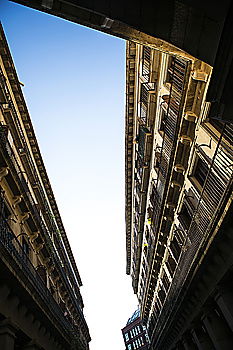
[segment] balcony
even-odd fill
[[[57,270],[61,279],[62,283],[65,287],[74,306],[78,317],[81,321],[86,329],[87,339],[89,336],[88,329],[81,309],[78,301],[75,296],[69,280],[68,281],[67,275],[57,249],[51,239],[50,231],[48,231],[35,202],[24,176],[24,172],[22,170],[19,165],[16,157],[7,139],[6,134],[7,128],[0,126],[0,149],[4,157],[8,167],[11,178],[14,182],[17,187],[19,192],[23,194],[23,200],[25,207],[29,211],[30,215],[30,219],[41,234],[41,238],[44,242],[44,249],[46,250],[52,264]],[[60,245],[59,249],[61,250],[64,248]]]
[[[154,107],[156,102],[155,95],[155,83],[141,83],[140,100],[140,118],[144,125],[148,127],[151,127],[153,123],[154,117],[153,113],[155,113],[155,109]]]
[[[139,212],[139,207],[137,207],[136,209],[135,207],[136,211],[134,217],[135,221],[134,222],[135,227],[138,233],[139,233],[143,232],[144,224],[144,219],[145,215],[143,213]]]
[[[61,307],[55,300],[52,294],[46,285],[46,280],[41,270],[41,264],[37,270],[33,265],[24,246],[20,244],[20,243],[5,219],[1,215],[0,222],[0,254],[5,266],[10,266],[10,270],[13,270],[19,281],[22,282],[22,289],[26,284],[38,303],[40,307],[53,323],[59,328],[61,333],[72,343],[79,344],[81,349],[85,349],[89,346],[87,344],[88,338],[79,332],[86,325],[82,323],[78,325],[79,338],[76,331],[77,323],[67,312],[67,308]],[[1,208],[4,207],[3,199],[1,199]],[[9,278],[9,274],[7,274],[7,279]],[[77,319],[80,320],[80,315]],[[2,277],[3,279],[4,274],[3,272]],[[63,315],[67,313],[67,316]]]
[[[23,116],[23,119],[25,130],[23,130],[22,124],[17,111],[8,86],[2,69],[0,67],[0,91],[4,96],[3,101],[8,102],[3,104],[7,106],[3,112],[7,114],[7,120],[8,120],[14,141],[14,145],[16,146],[25,171],[36,196],[39,205],[46,210],[43,211],[43,217],[49,230],[49,231],[58,233],[61,232],[59,239],[55,244],[57,249],[62,253],[61,259],[63,259],[63,263],[67,268],[67,273],[75,286],[75,284],[81,285],[81,280],[66,236],[56,203],[53,197],[53,193],[47,177],[46,170],[43,169],[43,163],[37,143],[29,117],[26,123],[25,118],[26,112]],[[26,131],[29,142],[32,146],[30,150],[26,140],[24,131]],[[38,175],[38,168],[42,179],[42,183]],[[32,150],[33,156],[30,154]],[[45,183],[45,187],[41,184]],[[22,176],[22,182],[24,180]],[[48,201],[46,193],[49,199]],[[25,111],[26,106],[24,108]]]
[[[138,152],[140,156],[145,163],[149,162],[151,157],[152,143],[152,135],[150,131],[145,127],[144,126],[140,126],[139,128],[138,143]]]
[[[192,183],[195,188],[190,195],[185,197],[185,203],[188,204],[187,200],[192,201],[192,207],[190,204],[188,209],[182,208],[180,215],[180,225],[183,227],[182,234],[185,240],[174,246],[172,250],[178,263],[178,267],[174,272],[172,283],[166,297],[165,303],[156,326],[156,333],[160,332],[172,313],[177,311],[175,308],[180,304],[176,301],[182,298],[183,287],[193,276],[193,272],[198,265],[201,252],[208,247],[208,243],[214,232],[214,228],[224,217],[226,208],[226,204],[229,200],[232,188],[233,174],[233,149],[225,146],[225,140],[229,137],[229,143],[233,145],[233,135],[229,136],[227,125],[224,126],[213,157],[209,165],[206,160],[206,175],[200,180],[201,184],[198,189],[199,193],[198,198],[192,194],[197,193],[195,182]],[[198,151],[203,160],[205,154],[199,147]],[[196,169],[194,175],[198,172]]]
[[[145,192],[147,190],[149,178],[150,170],[149,166],[150,164],[151,155],[152,147],[152,135],[146,127],[142,126],[141,125],[139,129],[138,142],[138,146],[137,157],[136,166],[138,174],[140,178],[141,190],[141,192]]]
[[[155,186],[157,192],[162,201],[165,188],[167,186],[169,177],[169,173],[171,170],[171,165],[173,160],[173,156],[174,151],[177,146],[178,142],[178,131],[180,126],[181,120],[181,114],[183,107],[183,95],[186,93],[185,88],[186,71],[187,71],[186,63],[181,60],[177,58],[172,58],[168,71],[169,81],[169,95],[162,95],[163,102],[161,103],[161,107],[164,111],[163,115],[163,119],[160,123],[163,125],[162,132],[163,136],[162,147],[157,148],[156,157],[157,179]],[[178,88],[179,94],[177,91]]]
[[[157,147],[155,155],[156,159],[156,165],[155,169],[157,173],[157,177],[152,188],[150,198],[150,202],[153,209],[152,223],[151,227],[155,238],[154,244],[151,248],[151,252],[148,264],[149,264],[151,271],[153,270],[154,278],[150,277],[148,280],[146,288],[145,297],[143,303],[144,310],[146,315],[146,302],[147,304],[147,311],[150,306],[150,300],[146,297],[150,294],[150,289],[155,287],[164,254],[168,234],[171,228],[171,224],[173,220],[174,212],[173,202],[171,200],[175,196],[169,195],[169,185],[172,173],[172,167],[174,159],[174,155],[178,145],[178,132],[180,128],[182,120],[182,113],[184,105],[184,97],[187,91],[185,84],[187,69],[187,63],[182,61],[180,65],[179,59],[173,58],[170,68],[169,75],[169,95],[163,96],[163,100],[161,107],[164,111],[163,127],[162,136],[163,138],[161,147]],[[166,205],[166,202],[167,193],[169,201]]]
[[[71,337],[72,328],[72,324],[70,324],[64,316],[64,312],[62,310],[56,302],[46,286],[43,280],[40,275],[32,264],[30,260],[14,234],[5,220],[1,216],[0,221],[0,244],[1,256],[5,258],[8,262],[11,267],[16,269],[15,272],[18,277],[23,274],[24,280],[29,281],[38,295],[40,300],[42,300],[42,304],[49,308],[50,316],[59,323],[61,331],[65,333],[67,337]]]

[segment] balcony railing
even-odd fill
[[[143,123],[148,126],[149,126],[150,107],[152,103],[156,103],[155,102],[152,97],[153,96],[154,96],[153,92],[155,92],[155,83],[151,83],[147,82],[145,83],[141,83],[140,100],[140,118]]]
[[[148,162],[149,158],[150,160],[150,155],[152,143],[152,135],[150,131],[145,127],[144,126],[140,126],[139,128],[138,143],[138,152],[140,156],[143,160],[144,162]]]
[[[40,230],[43,234],[45,240],[46,246],[49,251],[52,261],[58,270],[62,280],[67,289],[67,290],[72,301],[84,326],[87,328],[86,322],[81,309],[75,296],[65,272],[53,243],[51,239],[51,236],[44,223],[37,208],[37,206],[32,196],[23,172],[9,143],[6,136],[6,128],[1,126],[0,129],[0,148],[5,156],[8,165],[18,184],[22,194],[24,194],[24,198],[31,213]]]
[[[17,269],[16,273],[22,272],[27,280],[29,280],[40,297],[49,309],[55,320],[60,323],[60,326],[64,333],[70,337],[70,334],[72,330],[72,326],[67,320],[64,315],[64,313],[58,304],[57,304],[49,290],[44,283],[41,277],[32,264],[26,253],[9,226],[5,219],[1,217],[0,220],[0,243],[1,255],[5,255],[6,251],[10,256],[10,260],[9,262],[13,268],[12,259],[13,259],[17,265]]]
[[[233,144],[233,133],[230,137],[227,125],[225,123],[220,137],[207,175],[195,210],[192,217],[190,225],[187,231],[187,236],[186,240],[187,244],[187,248],[182,250],[179,258],[178,265],[175,272],[172,283],[156,326],[155,330],[156,334],[160,334],[165,324],[171,317],[172,312],[176,312],[182,299],[182,293],[184,285],[187,281],[189,275],[189,281],[192,277],[190,274],[194,269],[197,263],[196,259],[198,254],[210,236],[218,214],[221,210],[225,200],[226,200],[228,191],[231,188],[233,180],[233,147],[226,149],[224,145],[226,137],[231,145]],[[224,164],[224,169],[222,168]]]
[[[5,77],[1,68],[0,69],[0,85],[4,94],[6,102],[12,114],[14,122],[20,135],[20,143],[22,144],[22,148],[27,158],[27,163],[29,164],[33,179],[34,183],[31,185],[36,185],[37,191],[39,191],[40,197],[43,203],[44,212],[46,213],[46,217],[49,224],[49,229],[54,233],[58,234],[59,230],[52,213],[50,207],[38,176],[37,171],[26,141],[23,130],[13,103],[10,92],[6,83]],[[60,236],[61,239],[55,241],[56,248],[63,252],[63,260],[69,260],[68,254],[66,251],[66,247],[63,242],[63,238],[61,234]],[[68,264],[65,264],[69,271],[71,278],[75,277],[76,279],[75,273],[72,271],[73,269],[68,261]]]

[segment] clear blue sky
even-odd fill
[[[138,305],[132,290],[130,277],[126,276],[124,205],[124,124],[125,102],[125,42],[117,38],[11,3],[6,0],[0,0],[0,16],[9,44],[20,80],[25,84],[23,90],[50,179],[83,283],[81,290],[85,303],[84,313],[89,326],[92,339],[90,346],[90,350],[124,350],[121,329]]]

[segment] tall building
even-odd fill
[[[133,289],[139,300],[142,317],[147,324],[151,345],[150,349],[157,350],[184,349],[233,349],[233,296],[232,292],[233,242],[232,200],[233,156],[233,124],[209,118],[210,103],[205,100],[213,68],[203,62],[185,54],[173,55],[128,41],[127,45],[126,118],[126,223],[127,247],[127,273],[132,276]]]
[[[14,65],[2,27],[0,27],[0,208],[1,212],[0,217],[0,350],[22,349],[65,350],[75,349],[80,350],[87,350],[90,339],[89,331],[83,313],[84,306],[80,290],[82,283],[67,237],[41,155],[30,117],[28,112]]]
[[[143,322],[140,316],[140,311],[138,308],[128,320],[126,326],[122,329],[122,333],[125,344],[125,346],[126,350],[148,350],[149,340],[146,327],[143,323]]]

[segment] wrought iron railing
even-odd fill
[[[146,143],[148,142],[147,137],[147,136],[151,136],[151,134],[149,130],[144,126],[140,126],[139,128],[138,143],[138,152],[141,158],[146,162],[148,161],[148,155],[146,153],[146,149],[148,145]]]
[[[41,182],[38,176],[37,171],[25,138],[24,133],[12,100],[10,92],[6,83],[5,77],[1,68],[0,69],[0,85],[5,96],[5,101],[10,109],[14,120],[14,122],[20,135],[20,143],[22,144],[22,148],[26,155],[27,161],[29,165],[33,176],[34,182],[32,185],[36,185],[43,203],[44,213],[46,213],[46,218],[49,223],[49,227],[51,231],[57,236],[58,235],[62,238],[62,234],[59,234],[59,230],[52,213],[48,202],[41,184]],[[63,252],[63,259],[65,254],[66,256],[64,260],[69,260],[65,245],[62,239],[55,240],[56,248]],[[75,275],[71,267],[69,261],[68,264],[65,264],[70,274],[71,278]]]
[[[146,126],[150,127],[150,120],[149,122],[151,112],[150,107],[153,104],[155,104],[154,94],[155,90],[155,83],[144,82],[140,84],[141,88],[140,93],[140,98],[139,103],[140,101],[140,106],[139,115],[141,120]]]
[[[0,127],[0,148],[5,156],[8,165],[18,184],[22,194],[24,194],[24,198],[33,217],[38,226],[43,234],[45,240],[46,246],[49,250],[52,261],[58,270],[63,282],[67,289],[70,297],[78,312],[79,316],[85,326],[86,322],[81,309],[76,298],[72,289],[69,281],[59,258],[57,252],[51,239],[51,235],[47,229],[38,210],[35,202],[29,188],[23,172],[11,147],[6,135],[6,128],[1,126]]]
[[[30,281],[34,288],[37,292],[40,297],[46,305],[46,308],[49,308],[51,314],[56,321],[60,323],[61,328],[68,336],[72,329],[72,325],[68,322],[64,315],[64,313],[58,304],[57,304],[49,290],[44,283],[41,277],[32,264],[26,253],[24,252],[23,248],[12,231],[7,222],[2,216],[0,219],[0,243],[1,255],[5,254],[6,252],[10,255],[10,259],[9,263],[13,268],[12,259],[13,259],[17,265],[17,269],[16,273],[19,274],[19,271],[24,274],[25,278]]]
[[[150,91],[155,90],[155,83],[150,82],[150,77],[151,57],[152,49],[146,46],[143,46],[142,59],[142,72],[141,72],[143,79],[144,77],[144,82],[139,86],[141,86],[140,95],[140,109],[139,114],[140,118],[145,125],[149,124],[148,123],[149,109],[149,99]]]

